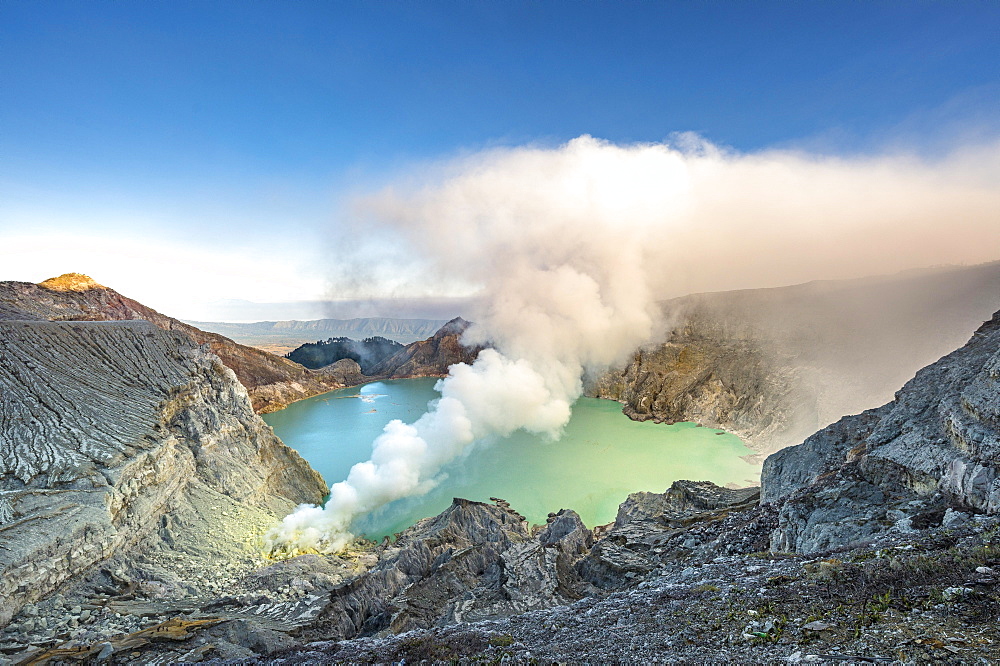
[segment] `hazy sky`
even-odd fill
[[[362,241],[368,207],[353,204],[391,190],[393,206],[409,201],[396,184],[445,166],[442,182],[496,161],[496,149],[531,147],[562,157],[568,141],[585,134],[614,145],[683,144],[691,131],[732,157],[763,188],[770,181],[743,163],[754,156],[797,155],[784,166],[847,161],[851,177],[828,175],[831,183],[857,183],[906,157],[916,180],[893,182],[894,191],[947,178],[947,192],[927,198],[944,211],[948,196],[971,196],[951,176],[973,173],[968,150],[988,146],[984,161],[995,157],[1000,120],[1000,3],[992,2],[139,2],[59,2],[7,0],[0,10],[0,279],[36,280],[77,270],[171,315],[206,319],[223,310],[211,303],[226,298],[272,302],[389,294],[457,296],[476,286],[415,261],[387,237],[374,248]],[[970,185],[980,232],[987,225],[994,171]],[[945,253],[941,261],[1000,259],[997,255]],[[507,183],[489,196],[518,196]],[[741,204],[730,192],[724,210],[739,211]],[[858,187],[845,185],[844,196],[853,197]]]

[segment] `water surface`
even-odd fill
[[[439,513],[457,496],[486,502],[492,496],[506,499],[532,523],[544,523],[547,513],[568,507],[577,511],[589,527],[613,521],[619,504],[633,491],[663,492],[674,480],[687,479],[746,485],[758,483],[760,466],[749,464],[739,457],[751,453],[735,435],[685,422],[671,426],[630,420],[622,414],[620,403],[583,397],[574,405],[572,416],[561,439],[554,441],[524,432],[490,442],[475,442],[461,459],[451,463],[443,470],[447,477],[425,496],[400,500],[358,521],[353,529],[375,539],[401,530],[419,519]],[[370,383],[310,398],[263,417],[285,443],[297,450],[330,484],[345,479],[353,464],[369,459],[372,442],[392,418],[412,424],[439,394],[433,390],[436,379],[411,379]]]

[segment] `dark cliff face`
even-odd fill
[[[1000,262],[980,266],[933,270],[857,280],[823,281],[788,287],[691,295],[663,303],[666,342],[638,351],[628,365],[611,371],[589,384],[588,394],[621,401],[628,416],[641,420],[692,421],[736,432],[755,450],[769,452],[802,441],[807,435],[847,414],[858,413],[890,400],[894,391],[919,369],[960,346],[974,329],[1000,306]]]
[[[206,344],[236,375],[249,392],[255,409],[259,413],[274,411],[296,400],[341,387],[329,374],[313,372],[290,360],[250,347],[244,346],[218,334],[206,332],[160,313],[114,291],[90,281],[59,282],[60,277],[41,284],[21,282],[0,282],[0,319],[35,319],[61,321],[146,320],[164,330],[181,332],[199,344]]]
[[[809,551],[855,542],[886,530],[905,530],[930,520],[940,524],[946,511],[994,514],[1000,510],[1000,311],[978,329],[966,345],[918,372],[887,405],[842,419],[808,438],[805,442],[772,455],[765,462],[762,477],[763,502],[780,507],[779,526],[771,540],[775,550]]]
[[[343,337],[331,338],[301,345],[285,356],[287,358],[311,369],[317,369],[328,366],[343,359],[351,359],[360,365],[362,372],[369,373],[377,364],[403,349],[404,345],[382,337],[376,336],[359,340]]]
[[[482,347],[466,347],[460,341],[461,336],[471,323],[459,317],[450,321],[443,326],[429,339],[412,343],[370,369],[370,376],[390,378],[397,378],[446,375],[450,366],[457,363],[465,363],[472,364]]]

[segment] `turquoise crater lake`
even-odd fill
[[[612,401],[582,398],[574,405],[572,417],[559,441],[523,432],[489,442],[476,442],[463,457],[444,467],[445,480],[425,495],[396,501],[361,519],[352,528],[374,539],[402,530],[418,520],[442,512],[456,496],[487,502],[490,496],[504,498],[532,523],[544,523],[548,513],[563,508],[575,509],[589,527],[613,521],[619,504],[633,491],[663,492],[674,480],[687,479],[746,485],[758,483],[760,468],[739,458],[752,452],[734,435],[688,423],[668,425],[632,421],[621,413],[621,405]],[[430,378],[376,382],[312,397],[263,417],[285,443],[299,452],[330,484],[345,479],[352,465],[369,459],[372,442],[392,418],[413,423],[439,395],[433,388],[437,380]]]

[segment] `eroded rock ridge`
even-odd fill
[[[994,514],[1000,511],[1000,312],[978,329],[966,345],[917,373],[887,405],[842,419],[808,438],[803,444],[773,454],[765,462],[762,479],[764,501],[781,507],[779,528],[772,538],[773,549],[807,552],[858,541],[888,527],[905,530],[930,522],[940,524],[947,514],[956,521],[956,512]]]
[[[63,321],[146,320],[164,330],[183,333],[199,344],[207,345],[237,377],[248,390],[255,410],[259,413],[274,411],[300,399],[342,387],[332,375],[310,370],[290,360],[250,347],[239,344],[218,334],[206,332],[163,314],[79,274],[68,274],[37,284],[22,282],[0,282],[0,319],[29,319]]]
[[[318,502],[326,491],[322,479],[295,452],[285,446],[252,410],[246,391],[227,367],[181,332],[164,331],[145,321],[94,322],[0,321],[0,544],[0,624],[6,624],[23,605],[45,597],[64,583],[151,534],[170,540],[170,515],[192,510],[191,496],[197,493],[257,509],[276,517],[300,502]]]
[[[389,379],[411,377],[446,376],[450,366],[457,363],[473,363],[482,347],[467,347],[461,343],[461,336],[471,323],[459,317],[446,323],[432,336],[426,340],[414,342],[374,366],[370,371],[370,376]]]

